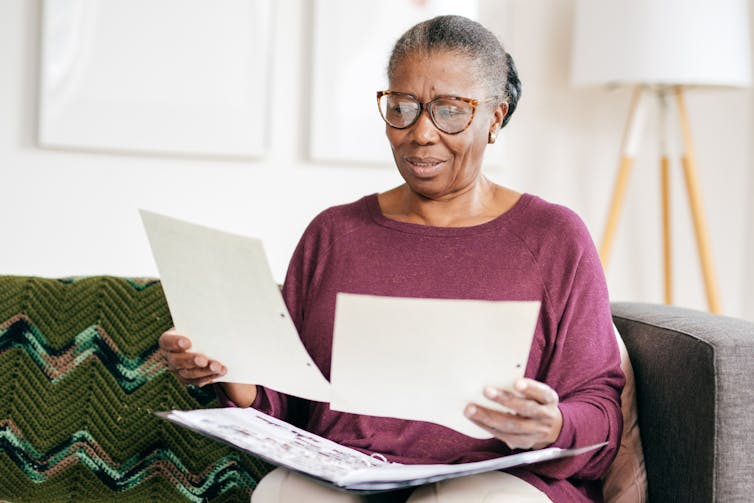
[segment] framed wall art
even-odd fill
[[[129,0],[43,0],[38,142],[42,147],[208,156],[254,157],[262,155],[265,150],[270,50],[270,0],[225,0],[221,3],[199,0]]]

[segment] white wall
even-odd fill
[[[51,276],[95,274],[156,275],[136,209],[144,207],[264,238],[276,276],[282,277],[291,251],[308,220],[322,208],[394,186],[401,181],[391,166],[329,164],[308,162],[308,98],[311,4],[305,0],[275,1],[272,81],[275,112],[271,117],[268,156],[252,161],[147,156],[44,150],[35,145],[39,33],[39,1],[0,0],[0,256],[0,274],[29,274]],[[502,141],[504,165],[488,172],[494,180],[570,206],[582,215],[597,241],[600,237],[617,163],[619,144],[631,93],[625,90],[572,89],[568,83],[571,0],[482,0],[482,21],[499,34],[517,60],[524,85],[523,99]],[[754,100],[751,90],[690,92],[688,102],[724,313],[754,319],[754,296],[749,286],[754,280],[754,205],[748,196],[754,191],[754,148],[750,145],[754,130]],[[650,123],[641,156],[637,160],[608,275],[613,299],[658,302],[662,299],[657,157]],[[680,178],[680,167],[675,166],[675,247],[677,304],[704,309],[705,300]],[[374,138],[388,148],[386,139]]]

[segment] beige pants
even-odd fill
[[[420,487],[411,494],[406,503],[493,503],[510,502],[533,503],[550,502],[549,498],[540,490],[516,477],[506,473],[496,471],[443,481]],[[389,494],[381,494],[366,496],[342,492],[317,483],[305,477],[281,468],[277,468],[262,479],[252,495],[251,503],[321,503],[358,503],[395,501]]]

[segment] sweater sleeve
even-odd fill
[[[563,257],[563,262],[553,268],[552,294],[550,315],[556,340],[541,364],[538,379],[547,383],[558,392],[560,399],[559,408],[563,418],[562,430],[553,447],[572,448],[607,442],[606,446],[586,454],[533,466],[530,470],[540,475],[556,479],[574,478],[587,479],[599,479],[607,469],[617,453],[622,429],[620,394],[625,379],[620,368],[620,356],[613,330],[609,299],[603,270],[594,246],[582,222],[578,220],[576,230],[577,243]]]

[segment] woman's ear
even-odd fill
[[[495,107],[494,113],[495,127],[496,130],[499,130],[502,126],[503,121],[509,110],[509,106],[507,101],[503,101]]]
[[[489,130],[488,137],[488,143],[492,145],[495,141],[498,133],[502,126],[503,121],[508,112],[509,108],[507,102],[502,102],[496,106],[493,113],[493,120]]]

